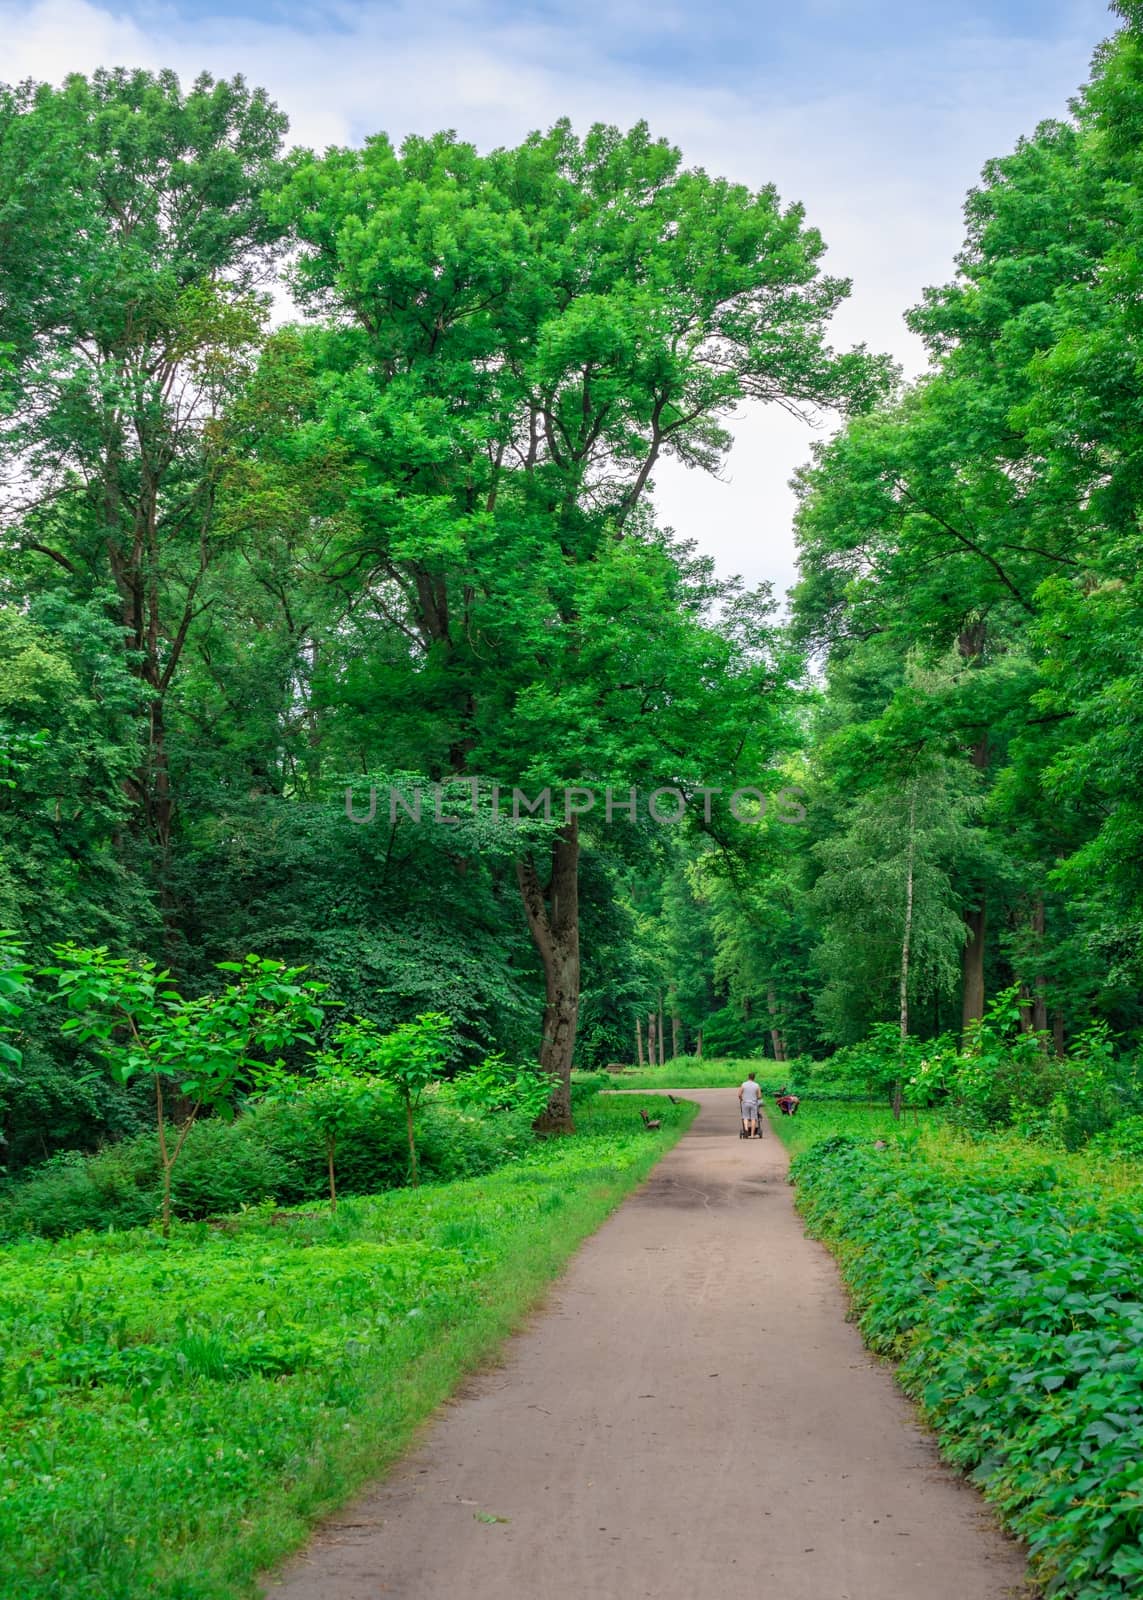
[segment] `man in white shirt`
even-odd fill
[[[760,1085],[755,1081],[755,1075],[752,1070],[746,1079],[740,1086],[738,1092],[741,1115],[748,1137],[761,1136],[759,1120],[759,1109],[761,1097]]]

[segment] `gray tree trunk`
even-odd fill
[[[541,1067],[552,1079],[552,1093],[547,1107],[536,1121],[536,1131],[558,1133],[573,1132],[570,1080],[578,1018],[581,975],[578,909],[578,875],[579,855],[578,818],[573,816],[552,841],[550,879],[546,890],[541,886],[531,852],[517,863],[517,877],[529,926],[542,962],[545,978],[545,1001],[540,1058]]]

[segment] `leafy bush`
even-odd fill
[[[1109,1031],[1100,1024],[1079,1035],[1065,1058],[1054,1054],[1048,1036],[1023,1030],[1018,992],[1012,988],[996,996],[963,1045],[950,1034],[928,1042],[911,1037],[902,1044],[895,1024],[878,1024],[862,1042],[842,1048],[819,1067],[810,1067],[810,1078],[822,1072],[841,1087],[888,1099],[898,1075],[903,1072],[903,1104],[917,1108],[944,1107],[956,1125],[969,1132],[1013,1128],[1022,1136],[1059,1150],[1076,1150],[1143,1103],[1139,1062],[1116,1054]]]
[[[213,1118],[198,1122],[189,1130],[172,1179],[172,1214],[181,1219],[198,1219],[222,1215],[269,1200],[281,1206],[315,1201],[328,1194],[328,1176],[321,1134],[303,1105],[256,1105],[230,1124]],[[92,1156],[55,1157],[0,1197],[0,1238],[34,1234],[56,1239],[82,1230],[127,1229],[151,1223],[161,1212],[161,1171],[153,1131],[112,1145]],[[520,1109],[490,1113],[465,1109],[442,1094],[429,1094],[423,1107],[418,1144],[423,1178],[437,1182],[477,1176],[523,1155],[533,1143],[530,1114]],[[391,1092],[382,1092],[339,1136],[337,1164],[340,1194],[378,1193],[406,1183],[409,1164],[403,1112]]]
[[[79,1060],[63,1065],[46,1052],[37,1041],[25,1042],[20,1065],[0,1071],[0,1165],[13,1177],[62,1150],[93,1149],[103,1140],[136,1132],[143,1124],[137,1093],[113,1082],[105,1070]]]
[[[970,1154],[946,1165],[922,1135],[914,1135],[878,1150],[843,1136],[822,1141],[794,1161],[799,1206],[814,1231],[838,1247],[864,1335],[874,1349],[903,1359],[898,1376],[906,1390],[920,1400],[948,1456],[981,1483],[1015,1533],[1029,1541],[1034,1573],[1059,1600],[1123,1600],[1143,1587],[1143,1467],[1137,1447],[1143,1424],[1139,1371],[1143,1326],[1139,1289],[1143,1236],[1137,1196],[1130,1206],[1063,1178],[1042,1153],[1013,1160],[1011,1148]]]

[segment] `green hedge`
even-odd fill
[[[864,1334],[873,1349],[900,1358],[899,1381],[922,1405],[948,1459],[972,1473],[1015,1533],[1030,1543],[1033,1574],[1060,1600],[1121,1600],[1143,1592],[1143,1308],[1139,1299],[1143,1242],[1138,1193],[1079,1189],[1040,1155],[1021,1160],[987,1151],[943,1166],[921,1136],[892,1141],[883,1151],[837,1134],[798,1157],[792,1167],[800,1207],[813,1231],[837,1247]]]
[[[187,1221],[216,1216],[272,1200],[282,1207],[321,1199],[328,1193],[323,1144],[301,1105],[252,1108],[234,1121],[205,1120],[192,1127],[173,1171],[173,1215]],[[95,1155],[59,1155],[0,1195],[0,1239],[33,1234],[55,1239],[85,1230],[127,1229],[151,1223],[160,1209],[159,1166],[155,1134],[150,1132],[111,1145]],[[488,1172],[524,1151],[533,1140],[527,1116],[505,1112],[482,1116],[464,1114],[459,1107],[429,1100],[418,1118],[418,1150],[422,1176],[426,1181],[451,1181]],[[367,1115],[338,1142],[337,1171],[339,1194],[379,1193],[407,1182],[408,1154],[403,1113],[394,1101]]]

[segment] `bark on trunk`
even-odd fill
[[[984,1012],[984,963],[986,928],[986,893],[982,884],[978,892],[978,905],[964,914],[967,936],[963,959],[962,1030],[967,1031],[970,1023],[982,1020]],[[971,750],[971,764],[979,771],[987,770],[989,755],[988,735],[984,734]],[[970,649],[962,639],[961,652],[968,660],[983,650],[984,630],[981,625],[971,630]]]
[[[962,1026],[967,1033],[970,1023],[982,1020],[984,1012],[984,963],[986,920],[985,896],[981,890],[979,906],[964,913],[968,937],[964,950]]]
[[[892,1108],[894,1119],[899,1121],[902,1109],[904,1064],[909,1028],[908,981],[913,915],[914,892],[916,793],[914,787],[910,803],[908,846],[907,850],[905,906],[900,971],[899,996],[900,1056],[897,1078],[894,1087]]]
[[[550,877],[546,891],[542,888],[531,853],[517,863],[517,877],[531,934],[541,958],[545,976],[545,1003],[540,1058],[541,1068],[551,1076],[552,1090],[548,1106],[535,1123],[538,1132],[572,1133],[570,1079],[577,1025],[581,975],[578,908],[578,873],[579,855],[578,818],[574,817],[558,832],[552,844]]]
[[[649,1066],[653,1068],[657,1065],[657,1058],[656,1016],[654,1012],[648,1014],[648,1050]]]
[[[699,1027],[697,1034],[697,1059],[701,1060],[703,1056],[703,1030]]]
[[[644,1063],[644,1056],[642,1026],[641,1018],[636,1018],[636,1025],[637,1059],[639,1067],[643,1069]]]
[[[677,1060],[679,1055],[679,1020],[677,1015],[673,1015],[671,1020],[672,1030],[672,1060]]]
[[[777,1004],[776,993],[773,983],[769,983],[767,987],[767,1004],[771,1022],[770,1030],[775,1062],[784,1063],[787,1059],[786,1048],[782,1031],[780,1027],[780,1015]]]
[[[660,1066],[664,1065],[665,1048],[664,1039],[664,1016],[662,996],[661,990],[658,997],[658,1041],[659,1055],[658,1060]]]
[[[1048,1015],[1045,977],[1041,974],[1035,977],[1032,998],[1032,1023],[1034,1030],[1043,1035],[1048,1031]],[[1036,941],[1037,958],[1042,954],[1044,944],[1045,926],[1045,909],[1043,895],[1037,895],[1032,911],[1032,931]]]

